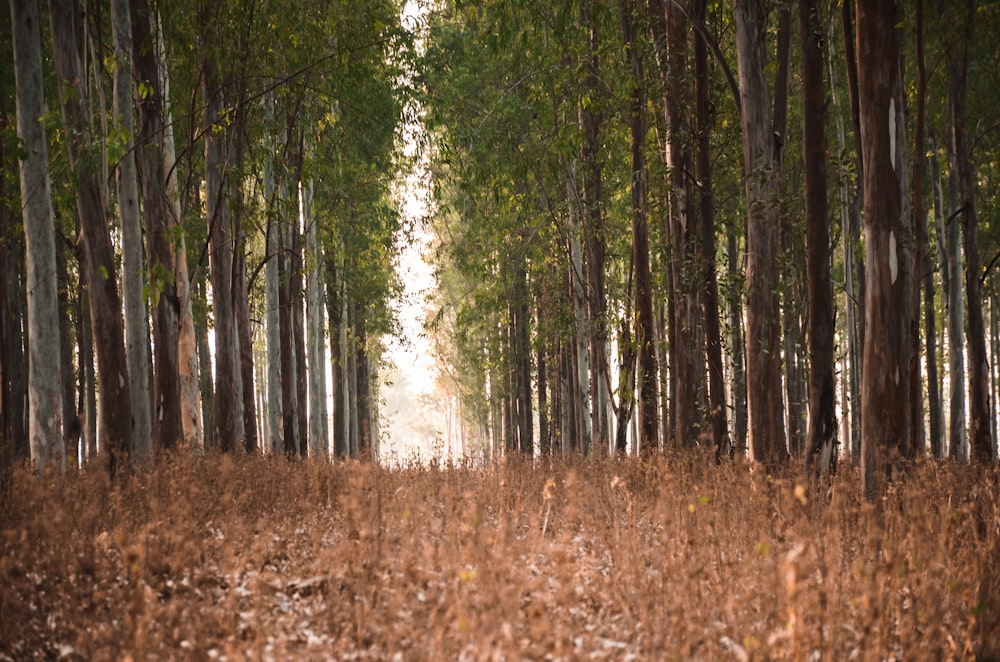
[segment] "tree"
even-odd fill
[[[770,465],[781,463],[787,458],[783,418],[779,311],[774,264],[779,249],[779,167],[776,157],[779,149],[772,125],[771,98],[765,77],[767,18],[765,3],[761,0],[735,0],[736,39],[740,86],[740,102],[747,203],[746,345],[750,459]]]
[[[708,43],[701,31],[697,31],[694,42],[696,135],[696,154],[698,202],[698,215],[700,230],[700,271],[703,284],[702,300],[708,372],[710,417],[713,442],[717,463],[731,445],[728,429],[722,348],[722,336],[720,320],[718,280],[716,270],[716,241],[714,199],[712,187],[713,173],[710,136],[711,119],[711,99],[708,65]],[[706,10],[706,0],[696,0],[693,9],[694,20],[704,24]]]
[[[135,151],[134,111],[132,73],[132,35],[131,16],[127,0],[112,0],[111,13],[115,54],[113,95],[115,119],[121,133],[122,152],[117,165],[116,176],[118,207],[122,231],[122,287],[124,303],[126,356],[131,387],[130,393],[133,422],[133,441],[137,454],[141,455],[148,451],[152,440],[152,422],[149,393],[149,375],[152,370],[148,334],[148,312],[145,300],[145,270]]]
[[[165,107],[166,99],[162,83],[160,54],[154,29],[153,11],[147,0],[129,0],[132,21],[133,73],[137,81],[138,130],[136,154],[138,163],[147,249],[147,268],[149,272],[149,287],[155,311],[153,320],[154,358],[154,406],[153,410],[154,446],[167,449],[174,447],[183,436],[179,374],[177,293],[173,273],[174,257],[169,238],[175,226],[167,190],[167,176],[164,163]]]
[[[827,194],[827,174],[825,121],[826,95],[823,82],[824,53],[823,55],[824,29],[816,0],[799,0],[799,21],[802,56],[801,70],[803,95],[803,161],[805,172],[808,310],[810,371],[809,376],[809,417],[807,442],[807,462],[817,474],[829,471],[835,459],[836,425],[834,369],[834,314],[830,267],[831,262]]]
[[[62,110],[70,161],[76,185],[76,209],[81,229],[79,241],[81,265],[85,274],[95,341],[101,390],[101,436],[107,444],[110,471],[113,476],[118,466],[132,454],[132,428],[131,393],[117,280],[117,269],[107,221],[107,203],[96,156],[93,152],[95,142],[91,131],[86,80],[81,58],[82,46],[77,41],[78,27],[75,23],[82,15],[74,0],[53,0],[49,13],[54,44],[53,53],[59,79]]]
[[[59,346],[57,298],[55,237],[48,164],[48,148],[42,119],[45,109],[38,5],[36,0],[11,0],[12,37],[17,96],[17,132],[24,149],[20,165],[20,185],[25,236],[27,277],[28,393],[28,436],[32,463],[40,472],[50,468],[58,472],[65,472],[65,459],[59,354],[52,349]]]
[[[969,430],[970,458],[979,463],[988,463],[995,459],[996,452],[991,430],[989,368],[985,339],[981,273],[978,240],[978,218],[970,142],[966,126],[966,83],[968,67],[968,47],[972,37],[976,5],[975,0],[966,0],[961,15],[955,17],[961,26],[960,37],[950,50],[949,65],[948,105],[951,124],[951,157],[958,189],[958,208],[956,213],[962,220],[963,249],[965,256],[965,279],[968,316],[966,330],[969,357]],[[949,10],[956,11],[956,3],[952,3]],[[952,277],[958,280],[958,274],[953,272]]]
[[[857,40],[859,61],[866,64],[859,68],[859,102],[864,170],[864,212],[866,260],[865,326],[862,383],[862,490],[867,499],[873,499],[881,490],[890,468],[904,453],[908,441],[907,410],[910,332],[908,310],[910,277],[913,261],[909,219],[902,214],[901,181],[904,176],[905,144],[896,6],[894,0],[859,1],[857,5]]]
[[[636,19],[639,14],[631,0],[621,0],[619,4],[623,39],[631,73],[629,89],[629,123],[631,140],[630,198],[632,226],[632,262],[635,273],[635,343],[638,355],[637,377],[639,386],[638,408],[639,418],[639,447],[644,453],[656,451],[659,445],[657,426],[658,417],[657,374],[653,312],[653,298],[647,213],[647,178],[645,154],[646,128],[645,104],[646,100],[643,57],[637,39]]]

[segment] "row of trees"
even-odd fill
[[[434,336],[474,438],[487,449],[600,452],[712,445],[718,458],[735,451],[774,467],[799,454],[818,472],[829,470],[843,450],[863,460],[866,494],[874,494],[891,465],[922,454],[995,460],[999,287],[994,272],[998,242],[993,181],[1000,142],[989,103],[1000,89],[994,39],[1000,29],[1000,4],[989,2],[782,0],[589,0],[541,5],[513,0],[438,3],[430,18],[422,80],[427,123],[434,149],[439,273]]]
[[[180,446],[359,456],[374,452],[379,337],[393,329],[388,303],[397,287],[392,254],[402,227],[392,195],[399,150],[397,130],[406,111],[405,83],[410,37],[401,27],[400,8],[394,1],[278,3],[256,0],[157,3],[153,0],[52,0],[41,14],[36,0],[10,0],[9,21],[0,19],[14,58],[0,65],[0,348],[0,438],[3,468],[28,458],[41,470],[105,451],[113,474],[129,459]]]

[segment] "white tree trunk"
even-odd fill
[[[192,306],[192,294],[188,271],[186,245],[184,233],[178,233],[176,243],[173,248],[175,288],[179,303],[178,336],[178,367],[184,444],[191,448],[204,449],[204,427],[202,417],[200,374]],[[164,109],[163,156],[165,170],[167,174],[167,190],[169,209],[173,216],[170,222],[170,227],[180,227],[182,218],[177,187],[176,154],[170,103],[168,66],[161,66],[160,70]],[[157,46],[160,52],[157,60],[166,63],[163,43],[162,24],[157,15]]]
[[[133,423],[133,447],[137,456],[147,455],[151,449],[152,423],[149,375],[151,362],[149,341],[148,314],[144,294],[145,281],[144,253],[139,202],[138,182],[134,150],[135,140],[134,134],[131,54],[132,50],[131,18],[128,0],[113,0],[111,4],[115,56],[113,101],[115,119],[124,138],[123,155],[118,164],[116,182],[122,234],[122,286],[125,312],[126,354],[130,382]]]
[[[41,472],[50,466],[61,473],[65,470],[60,369],[55,236],[48,165],[47,141],[41,119],[45,113],[38,6],[36,0],[11,0],[13,48],[17,96],[17,134],[25,147],[25,155],[20,164],[20,186],[26,247],[27,291],[27,330],[29,346],[28,367],[29,443],[32,464]]]
[[[329,456],[325,378],[327,364],[323,328],[323,284],[321,280],[322,257],[319,246],[317,221],[311,212],[314,184],[310,181],[302,184],[303,215],[306,225],[306,251],[305,262],[307,273],[306,285],[307,303],[307,346],[309,402],[309,456]]]
[[[265,284],[265,315],[267,366],[267,400],[266,415],[268,430],[263,444],[267,446],[276,454],[283,452],[283,425],[281,375],[280,319],[278,239],[279,226],[275,221],[273,208],[275,192],[275,181],[273,165],[269,159],[264,164],[265,203],[267,208]],[[273,121],[274,111],[273,95],[268,94],[265,100],[265,112],[269,121]]]
[[[575,412],[580,439],[580,450],[585,456],[590,453],[592,442],[592,415],[591,411],[590,358],[589,343],[590,337],[584,283],[586,276],[583,265],[583,254],[580,242],[581,226],[582,202],[577,192],[575,167],[571,165],[567,173],[567,184],[570,203],[570,225],[571,281],[574,315],[576,322],[576,359],[577,391]]]

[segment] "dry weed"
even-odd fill
[[[11,477],[0,514],[0,659],[416,659],[795,659],[984,659],[998,655],[1000,520],[997,471],[924,463],[873,508],[859,500],[859,477],[847,468],[829,484],[809,489],[794,474],[764,477],[741,462],[717,467],[699,455],[681,455],[640,461],[502,461],[492,468],[416,468],[392,471],[368,464],[338,464],[211,456],[164,458],[154,470],[138,472],[125,486],[112,487],[99,469],[89,467],[62,480],[43,480],[21,472]]]

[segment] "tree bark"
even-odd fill
[[[901,120],[901,83],[895,0],[859,0],[857,4],[857,39],[859,60],[866,63],[859,70],[859,100],[864,169],[864,206],[866,253],[865,337],[862,382],[862,486],[865,499],[872,500],[881,492],[893,463],[903,455],[908,438],[907,421],[909,354],[909,330],[908,291],[913,260],[909,220],[902,215],[901,179],[904,175],[902,153],[905,148],[904,124]]]
[[[808,336],[810,363],[809,378],[809,415],[807,443],[807,463],[814,474],[822,474],[832,470],[836,459],[836,426],[834,367],[834,344],[835,324],[830,266],[831,261],[827,193],[826,95],[823,80],[824,56],[824,31],[817,0],[799,0],[799,21],[802,58],[801,69],[803,97],[803,162],[805,177],[808,309],[809,329]]]
[[[36,0],[11,0],[12,33],[17,99],[17,135],[26,149],[20,163],[20,187],[26,251],[27,285],[28,387],[28,436],[32,465],[41,472],[50,468],[60,473],[65,471],[65,445],[63,439],[63,425],[59,353],[53,349],[59,347],[55,238],[48,165],[48,145],[41,119],[45,112],[38,5]]]
[[[95,155],[88,153],[93,147],[85,72],[82,65],[77,22],[83,14],[74,0],[51,0],[49,14],[54,45],[53,54],[58,76],[70,163],[75,172],[76,185],[76,208],[81,227],[79,243],[90,302],[91,321],[94,330],[101,394],[101,435],[109,452],[109,470],[112,476],[133,451],[131,393],[125,350],[124,327],[121,314],[122,307],[117,285],[117,269],[107,221],[107,204]],[[149,451],[144,447],[136,450]]]
[[[624,42],[631,70],[629,119],[631,140],[630,196],[632,227],[632,260],[635,271],[635,341],[638,357],[637,377],[639,386],[638,408],[639,416],[639,431],[638,448],[644,453],[655,452],[659,447],[657,423],[658,419],[658,391],[653,310],[653,300],[647,215],[647,177],[645,155],[646,126],[645,111],[646,98],[643,59],[637,41],[634,21],[638,13],[631,0],[620,0],[619,4]]]
[[[202,37],[202,83],[205,102],[205,206],[210,256],[210,269],[215,328],[215,391],[213,419],[215,440],[222,452],[232,452],[245,445],[244,422],[239,395],[239,339],[236,326],[233,295],[234,253],[230,211],[224,196],[226,156],[226,142],[223,114],[222,83],[214,59],[217,45],[208,27]],[[212,25],[211,16],[204,16],[202,24],[208,26]]]
[[[708,61],[708,49],[704,36],[698,31],[694,38],[695,91],[696,107],[696,155],[698,199],[698,218],[700,230],[700,269],[703,286],[702,299],[708,372],[710,419],[716,462],[720,462],[724,453],[731,452],[731,443],[728,427],[724,369],[723,364],[718,281],[716,270],[716,241],[710,132],[712,123],[711,96]],[[697,21],[704,22],[706,15],[706,0],[695,0],[692,12]]]
[[[172,217],[166,189],[167,178],[164,165],[163,140],[165,128],[165,100],[160,69],[163,65],[158,59],[152,20],[152,9],[147,0],[130,0],[133,44],[133,73],[139,84],[137,92],[138,116],[137,154],[144,219],[146,229],[147,267],[150,273],[149,285],[154,303],[153,337],[154,341],[154,406],[153,411],[154,447],[171,449],[183,436],[179,373],[178,336],[179,302],[171,271],[175,262],[169,238],[172,228]]]
[[[762,0],[736,0],[736,37],[741,95],[744,165],[747,199],[747,270],[746,345],[750,459],[771,466],[784,463],[787,458],[783,417],[779,310],[774,265],[779,246],[779,170],[775,156],[778,152],[772,125],[770,96],[764,74],[767,15]]]
[[[25,268],[23,225],[8,204],[0,207],[0,481],[16,462],[29,457],[26,402],[27,384],[27,350],[25,332],[24,280]],[[0,169],[10,171],[17,167],[6,141],[0,141]],[[0,200],[17,194],[8,188],[9,178],[0,178]],[[9,130],[8,117],[5,113],[0,119],[0,131]]]
[[[149,452],[152,442],[152,417],[149,398],[151,361],[148,331],[148,312],[145,299],[145,270],[137,173],[135,159],[135,134],[133,116],[132,47],[131,16],[127,0],[112,0],[111,5],[115,58],[113,94],[115,119],[124,136],[123,153],[117,165],[116,174],[118,205],[122,236],[122,286],[125,312],[126,356],[131,386],[130,392],[133,422],[133,441],[137,456]]]
[[[308,358],[309,422],[309,456],[325,458],[329,456],[326,386],[326,366],[323,327],[323,284],[321,276],[323,259],[318,238],[318,219],[312,211],[313,183],[309,181],[303,185],[303,207],[306,226],[307,304]]]
[[[924,1],[916,2],[915,48],[918,73],[914,138],[914,159],[911,184],[911,227],[914,239],[914,266],[911,275],[909,311],[910,315],[910,344],[909,425],[910,439],[906,445],[912,459],[925,450],[924,412],[922,392],[923,384],[920,367],[920,339],[922,270],[925,264],[925,218],[923,190],[923,171],[925,158],[924,133],[927,79],[924,52]],[[936,377],[936,365],[931,366],[935,358],[928,353],[927,360],[928,381]]]
[[[961,28],[959,44],[950,51],[949,113],[951,118],[953,161],[958,187],[958,207],[961,220],[965,266],[966,301],[968,310],[966,336],[968,344],[969,382],[969,420],[968,435],[970,459],[979,463],[989,463],[996,459],[996,451],[990,424],[990,399],[989,368],[985,339],[985,325],[983,315],[981,268],[978,245],[978,219],[975,190],[975,176],[966,124],[966,83],[968,67],[968,46],[972,39],[975,16],[975,0],[966,0],[963,10],[958,3],[951,3],[952,11],[963,12],[956,18]]]

